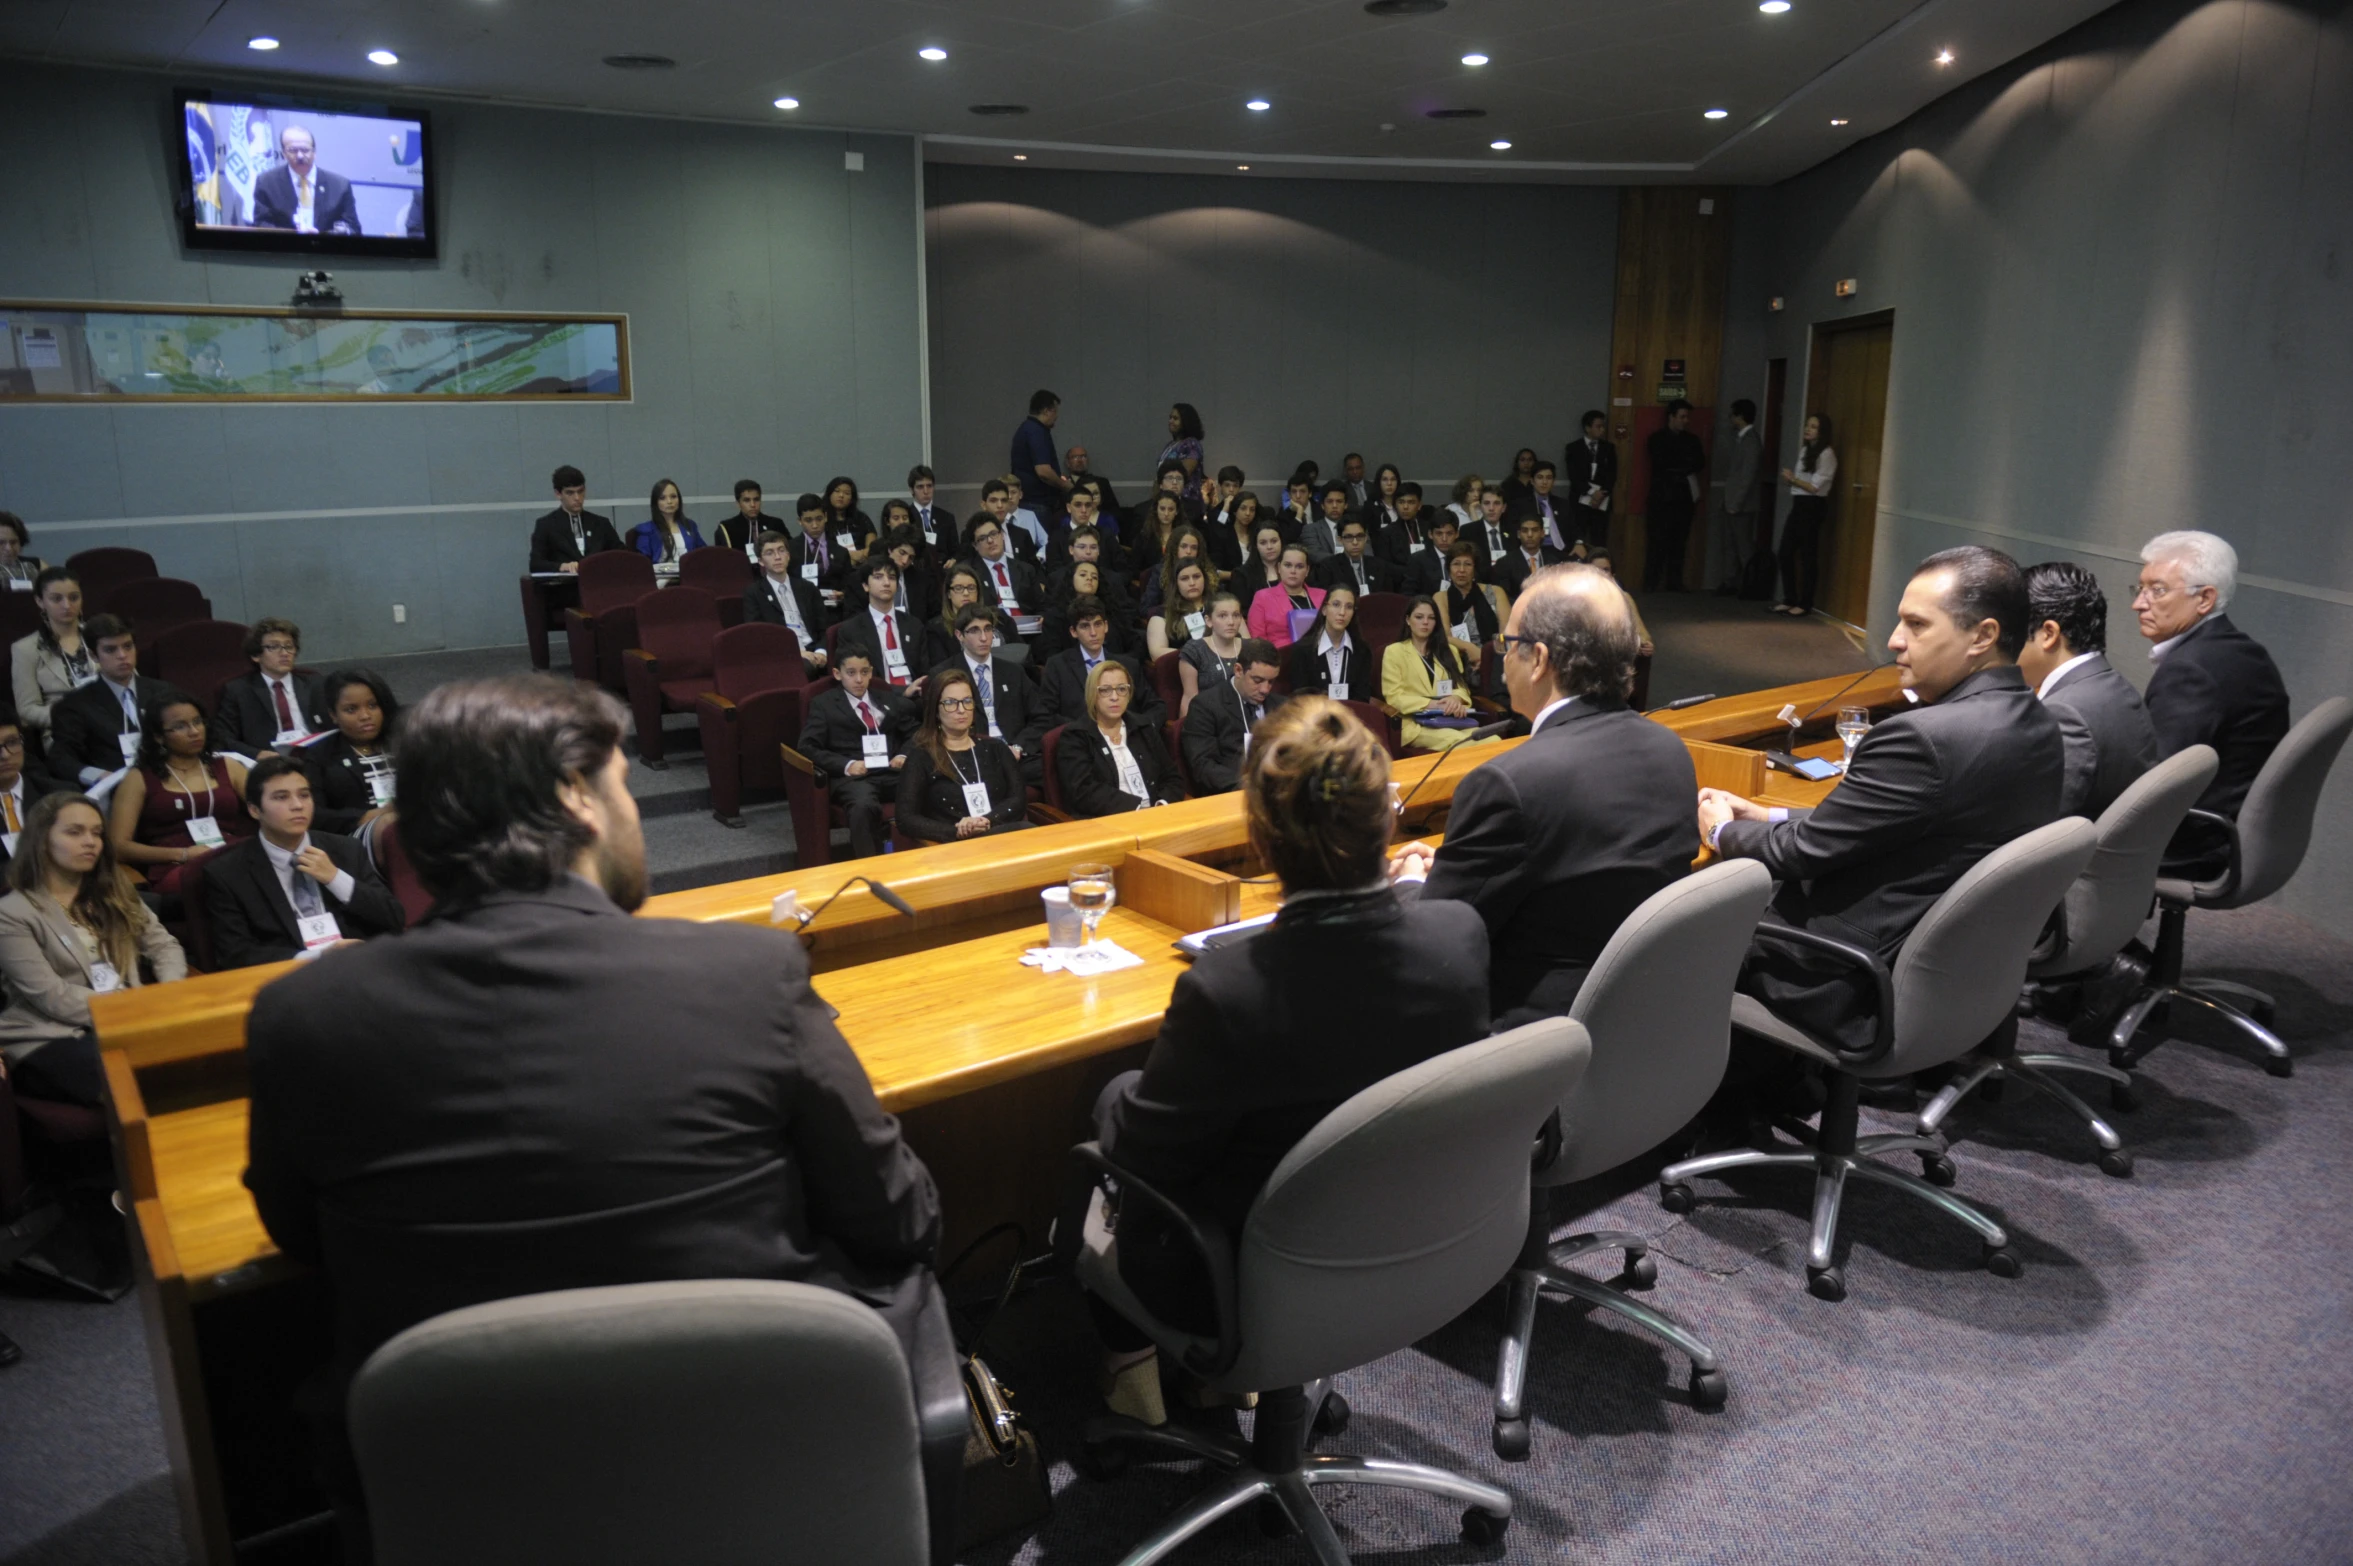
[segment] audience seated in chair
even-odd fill
[[[1446,750],[1465,742],[1471,731],[1481,726],[1472,706],[1468,671],[1430,596],[1420,594],[1411,600],[1405,617],[1404,634],[1383,650],[1380,700],[1400,720],[1404,745],[1429,750]]]
[[[0,707],[0,876],[14,853],[33,805],[46,795],[57,792],[78,793],[76,786],[58,784],[32,759],[23,730],[13,712]]]
[[[858,592],[855,603],[846,605],[835,635],[836,663],[853,649],[864,651],[874,676],[910,700],[920,698],[924,675],[924,629],[914,613],[899,607],[900,569],[888,554],[871,554],[853,576]]]
[[[223,969],[256,966],[323,951],[338,944],[402,930],[406,922],[402,908],[371,865],[364,849],[350,837],[312,830],[315,806],[309,776],[302,762],[280,755],[259,761],[245,778],[245,803],[260,827],[256,835],[206,858],[202,891],[216,964]]]
[[[1022,665],[996,655],[999,616],[986,607],[969,603],[957,613],[958,653],[930,672],[935,676],[943,670],[961,670],[977,684],[980,709],[975,721],[976,731],[1003,743],[1026,781],[1034,785],[1042,779],[1042,738],[1045,724],[1035,688]]]
[[[1270,695],[1281,672],[1280,653],[1264,639],[1252,637],[1244,641],[1237,653],[1231,678],[1221,684],[1203,687],[1192,701],[1181,723],[1184,768],[1196,794],[1230,793],[1239,787],[1253,731],[1261,720],[1282,703]]]
[[[50,734],[54,706],[88,681],[95,672],[94,656],[83,633],[83,594],[78,580],[66,568],[51,566],[38,574],[33,587],[41,618],[37,629],[11,646],[12,684],[15,711],[30,741],[38,745]]]
[[[2108,604],[2095,575],[2074,562],[2053,561],[2027,567],[2024,575],[2029,599],[2028,632],[2018,658],[2021,674],[2059,723],[2065,744],[2066,770],[2061,812],[2096,819],[2159,760],[2156,734],[2140,694],[2104,657]]]
[[[311,772],[315,791],[314,824],[319,831],[345,836],[359,836],[392,808],[397,781],[391,751],[400,709],[384,677],[366,669],[345,669],[332,672],[321,684],[333,729],[301,746],[294,752]]]
[[[319,677],[295,669],[301,646],[300,628],[290,620],[268,616],[252,623],[246,639],[246,654],[255,664],[254,670],[223,685],[214,717],[216,745],[255,758],[281,752],[330,727],[326,700]]]
[[[815,697],[797,748],[818,770],[834,804],[846,816],[852,857],[868,857],[883,852],[884,809],[894,801],[900,776],[907,764],[909,743],[920,720],[920,709],[900,690],[875,679],[873,656],[863,644],[844,644],[835,664],[838,683]]]
[[[1128,711],[1136,723],[1160,726],[1169,717],[1140,660],[1114,649],[1110,613],[1102,599],[1083,595],[1072,602],[1066,614],[1071,624],[1072,645],[1046,660],[1040,671],[1040,722],[1044,726],[1085,721],[1087,710],[1085,688],[1093,670],[1106,660],[1114,661],[1127,670],[1132,681]]]
[[[1080,710],[1062,727],[1056,760],[1062,804],[1073,817],[1090,818],[1122,813],[1182,800],[1186,792],[1174,762],[1165,750],[1159,710],[1132,706],[1138,693],[1149,691],[1139,671],[1127,660],[1105,656],[1085,674]]]
[[[795,543],[787,534],[773,531],[762,535],[759,546],[761,575],[743,590],[744,622],[780,624],[795,632],[809,676],[814,677],[829,667],[823,632],[831,622],[815,577],[794,567]]]
[[[1287,672],[1291,695],[1320,694],[1336,701],[1366,701],[1378,698],[1378,666],[1353,628],[1359,595],[1352,586],[1342,583],[1330,586],[1320,610],[1318,626],[1291,648]]]
[[[688,552],[706,547],[696,524],[683,513],[681,492],[674,481],[664,478],[654,484],[649,501],[649,518],[635,525],[628,536],[627,543],[659,567],[675,567]]]
[[[737,482],[732,489],[737,511],[714,526],[712,544],[742,553],[749,562],[759,564],[758,545],[769,532],[792,535],[792,524],[784,519],[770,516],[762,510],[763,490],[757,480],[744,479]]]
[[[580,469],[567,464],[554,470],[552,481],[559,505],[535,521],[530,546],[529,569],[534,573],[577,574],[580,562],[590,555],[625,547],[608,517],[585,510],[586,480]]]
[[[83,625],[83,636],[93,655],[97,676],[52,704],[48,766],[52,775],[86,788],[137,760],[141,726],[149,707],[172,688],[137,672],[138,651],[132,627],[113,616],[96,615]]]
[[[896,827],[898,835],[915,842],[947,842],[1027,828],[1027,790],[1020,761],[1008,746],[976,722],[980,701],[972,671],[962,664],[947,664],[932,672],[927,683],[923,722],[910,747],[897,794]]]
[[[145,713],[136,763],[121,779],[109,800],[110,844],[117,860],[146,874],[148,889],[160,897],[176,896],[182,868],[189,862],[233,841],[252,836],[256,828],[243,800],[248,773],[242,762],[215,753],[202,707],[184,693],[166,690]]]

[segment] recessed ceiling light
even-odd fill
[[[281,45],[277,38],[261,34],[248,40],[247,46],[250,50],[266,52],[277,50]]]
[[[1247,102],[1245,108],[1253,112],[1264,112],[1271,109],[1271,103],[1263,99],[1252,99]]]
[[[800,101],[795,97],[785,96],[774,99],[774,107],[780,110],[797,110],[800,106]]]
[[[1461,57],[1461,63],[1466,66],[1473,67],[1480,67],[1489,64],[1489,57],[1482,53],[1470,53]]]
[[[946,50],[932,45],[919,50],[919,57],[927,61],[938,62],[946,60],[948,56]]]
[[[1236,165],[1238,171],[1249,171],[1251,166],[1247,164]]]
[[[1013,161],[1027,161],[1027,154],[1013,154]]]
[[[398,57],[392,50],[378,49],[369,52],[366,57],[372,63],[385,68],[399,63]]]
[[[1792,9],[1791,0],[1760,0],[1759,9],[1762,13],[1769,15],[1782,15]]]
[[[1498,139],[1490,142],[1491,150],[1506,151],[1511,149],[1512,143],[1506,139]]]
[[[1713,121],[1727,118],[1729,113],[1727,109],[1718,107],[1704,110],[1703,118]]]
[[[1955,60],[1954,51],[1948,48],[1940,51],[1935,58],[1935,62],[1939,67],[1950,66]]]
[[[1846,118],[1832,118],[1830,124],[1834,127],[1844,127],[1851,122]]]

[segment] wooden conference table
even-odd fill
[[[1224,795],[1097,821],[1079,821],[651,898],[644,916],[766,925],[782,892],[808,908],[870,872],[917,909],[910,921],[859,886],[848,887],[806,934],[817,989],[939,1184],[946,1219],[945,1258],[999,1223],[1017,1224],[1024,1254],[1041,1249],[1070,1144],[1090,1134],[1085,1116],[1104,1080],[1140,1062],[1185,962],[1170,945],[1179,935],[1276,906],[1248,847],[1238,796]],[[243,1185],[247,1119],[243,1065],[245,1017],[255,992],[292,965],[273,965],[98,997],[93,1004],[109,1084],[117,1163],[131,1212],[138,1282],[186,1540],[193,1559],[225,1565],[246,1544],[319,1510],[291,1401],[298,1381],[327,1354],[326,1305],[319,1279],[275,1252]],[[1835,756],[1835,698],[1885,711],[1902,703],[1890,670],[1783,687],[1652,715],[1691,746],[1699,781],[1779,804],[1814,804],[1829,788],[1765,769],[1763,746],[1787,742],[1784,706],[1811,715],[1797,753]],[[1020,953],[1043,942],[1038,894],[1090,859],[1116,865],[1120,897],[1101,932],[1144,960],[1140,966],[1088,979],[1021,966]],[[1396,763],[1412,834],[1437,832],[1461,777],[1519,740]]]

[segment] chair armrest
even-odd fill
[[[780,743],[779,747],[784,764],[789,768],[800,772],[814,779],[823,780],[823,775],[810,759],[791,745]]]
[[[1894,1002],[1891,972],[1885,963],[1864,949],[1809,930],[1776,923],[1759,923],[1754,930],[1755,939],[1779,941],[1830,956],[1869,975],[1875,990],[1876,1011],[1873,1042],[1859,1051],[1833,1044],[1833,1048],[1845,1064],[1862,1065],[1884,1058],[1892,1051]]]
[[[2210,896],[2217,901],[2226,901],[2235,895],[2242,875],[2241,843],[2235,821],[2217,813],[2193,807],[2185,814],[2184,821],[2201,820],[2220,828],[2227,838],[2228,860],[2222,876],[2210,892],[2204,891],[2206,883],[2192,883],[2200,887],[2202,895]]]
[[[698,711],[706,709],[724,719],[730,718],[736,709],[736,705],[732,700],[713,692],[703,692],[698,695],[697,701]]]
[[[1028,805],[1027,815],[1034,823],[1043,825],[1062,824],[1074,819],[1067,811],[1042,803]]]
[[[1238,1361],[1240,1350],[1237,1292],[1230,1243],[1215,1220],[1197,1219],[1145,1182],[1114,1163],[1102,1151],[1098,1142],[1090,1141],[1073,1147],[1073,1159],[1095,1176],[1116,1182],[1123,1212],[1129,1199],[1136,1199],[1165,1218],[1188,1243],[1203,1262],[1210,1285],[1217,1323],[1216,1346],[1205,1356],[1189,1350],[1184,1357],[1188,1368],[1204,1378],[1221,1375]],[[1167,1336],[1183,1335],[1154,1321]]]

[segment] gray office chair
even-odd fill
[[[2295,875],[2309,844],[2319,797],[2334,762],[2353,729],[2353,698],[2335,697],[2320,704],[2286,733],[2256,777],[2235,823],[2209,812],[2191,812],[2229,832],[2229,858],[2221,874],[2203,882],[2162,876],[2156,886],[2160,912],[2159,939],[2145,987],[2121,1015],[2109,1039],[2111,1064],[2129,1069],[2162,1041],[2162,1035],[2139,1037],[2154,1011],[2175,1001],[2206,1010],[2239,1029],[2263,1048],[2265,1070],[2277,1077],[2291,1076],[2294,1063],[2286,1045],[2271,1029],[2273,998],[2248,986],[2212,979],[2192,983],[2182,976],[2186,913],[2191,907],[2220,910],[2244,907],[2274,895]]]
[[[2198,744],[2158,764],[2119,795],[2097,822],[2098,844],[2086,869],[2067,890],[2046,946],[2036,951],[2027,971],[2031,980],[2056,980],[2101,973],[2145,923],[2153,901],[2162,855],[2181,823],[2214,776],[2219,761],[2212,748]],[[2014,1080],[2056,1099],[2086,1123],[2100,1147],[2099,1166],[2111,1176],[2129,1177],[2134,1163],[2119,1134],[2081,1098],[2048,1075],[2053,1072],[2074,1072],[2108,1080],[2115,1107],[2130,1107],[2131,1075],[2117,1067],[2083,1056],[2048,1053],[2015,1053],[2015,1025],[2005,1022],[1918,1116],[1918,1133],[1946,1142],[1940,1126],[1963,1098],[1987,1081]],[[1924,1172],[1933,1183],[1951,1185],[1955,1172],[1948,1155],[1923,1153]]]
[[[1859,1050],[1814,1037],[1744,994],[1733,997],[1732,1025],[1827,1067],[1829,1096],[1809,1145],[1793,1151],[1744,1149],[1685,1160],[1661,1172],[1661,1201],[1670,1212],[1690,1212],[1695,1206],[1692,1178],[1742,1167],[1813,1168],[1816,1182],[1807,1266],[1809,1292],[1828,1301],[1845,1297],[1843,1271],[1833,1262],[1838,1215],[1846,1180],[1853,1175],[1903,1190],[1958,1219],[1980,1235],[1988,1270],[2012,1278],[2022,1270],[2002,1228],[1976,1209],[1920,1178],[1875,1161],[1871,1155],[1888,1152],[1942,1153],[1938,1140],[1910,1133],[1857,1136],[1861,1083],[1898,1078],[1963,1057],[2012,1013],[2032,949],[2048,918],[2097,847],[2097,832],[2089,821],[2072,816],[2027,834],[1986,856],[1934,903],[1909,935],[1891,970],[1871,952],[1810,931],[1769,922],[1757,926],[1757,937],[1827,956],[1858,969],[1876,990],[1875,1037]]]
[[[1729,1392],[1718,1354],[1686,1328],[1624,1292],[1654,1284],[1657,1273],[1646,1238],[1626,1231],[1602,1231],[1551,1241],[1553,1191],[1640,1158],[1692,1121],[1723,1079],[1728,1053],[1728,1012],[1742,960],[1772,890],[1770,873],[1756,860],[1733,860],[1711,866],[1657,892],[1629,915],[1596,960],[1570,1013],[1592,1039],[1592,1060],[1573,1093],[1561,1102],[1559,1153],[1534,1171],[1530,1217],[1520,1256],[1511,1270],[1506,1332],[1498,1356],[1493,1442],[1498,1456],[1520,1460],[1530,1449],[1524,1387],[1538,1297],[1546,1288],[1563,1292],[1624,1317],[1681,1349],[1693,1363],[1688,1387],[1695,1407],[1720,1408]],[[1624,1269],[1615,1283],[1574,1271],[1567,1264],[1590,1253],[1612,1249],[1624,1252]]]
[[[790,1561],[799,1566],[926,1566],[926,1502],[909,1374],[896,1336],[873,1310],[836,1290],[785,1281],[715,1280],[580,1289],[465,1307],[406,1330],[372,1354],[353,1383],[348,1410],[379,1566],[509,1566],[518,1561],[562,1561],[568,1566],[713,1566]]]
[[[1115,1224],[1100,1187],[1092,1195],[1074,1258],[1080,1281],[1218,1392],[1259,1394],[1253,1441],[1106,1415],[1088,1421],[1082,1464],[1099,1475],[1116,1471],[1130,1445],[1207,1461],[1229,1472],[1126,1557],[1127,1566],[1156,1562],[1223,1515],[1268,1496],[1304,1535],[1322,1566],[1344,1566],[1348,1558],[1310,1487],[1337,1484],[1396,1486],[1464,1502],[1463,1536],[1480,1544],[1501,1539],[1512,1511],[1503,1490],[1418,1463],[1307,1453],[1308,1436],[1345,1428],[1347,1405],[1330,1390],[1330,1377],[1407,1347],[1476,1303],[1509,1268],[1527,1226],[1529,1148],[1555,1106],[1568,1098],[1590,1055],[1582,1025],[1549,1018],[1433,1058],[1365,1089],[1332,1111],[1289,1152],[1261,1190],[1234,1243],[1112,1163],[1093,1142],[1075,1150],[1090,1174],[1116,1182],[1123,1215],[1154,1209],[1203,1257],[1219,1327],[1213,1340],[1160,1323],[1120,1278]]]

